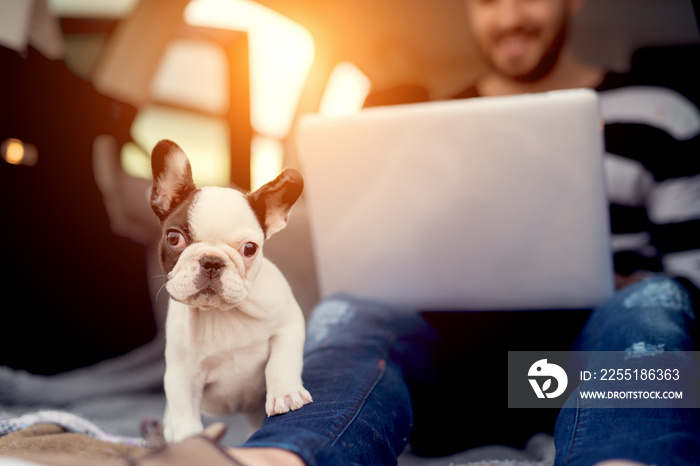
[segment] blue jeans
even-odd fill
[[[607,458],[627,458],[645,463],[677,465],[700,465],[700,413],[698,409],[634,408],[600,409],[592,406],[593,400],[580,400],[579,390],[604,390],[606,381],[592,380],[580,384],[566,402],[558,417],[555,430],[556,456],[555,465],[590,465]],[[594,312],[574,345],[575,350],[595,351],[592,357],[597,360],[586,362],[596,367],[622,367],[614,360],[620,355],[611,351],[629,352],[646,351],[645,355],[627,361],[626,367],[636,364],[641,368],[653,367],[654,350],[671,351],[697,351],[695,318],[691,296],[677,281],[663,276],[657,276],[624,289]],[[695,360],[689,359],[686,368],[681,368],[685,381],[685,387],[695,388],[693,392],[684,389],[683,398],[694,398],[692,405],[697,406],[698,395],[697,382],[700,370]]]
[[[556,429],[557,464],[592,464],[598,459],[622,457],[658,464],[692,464],[700,447],[697,436],[700,426],[697,410],[608,410],[567,406],[559,415],[552,409],[507,409],[507,350],[569,350],[579,332],[578,349],[625,349],[634,343],[665,344],[667,349],[694,349],[694,320],[689,293],[676,281],[659,275],[623,291],[591,313],[560,312],[416,313],[346,296],[336,296],[320,302],[310,318],[305,349],[303,380],[315,402],[289,414],[267,418],[260,429],[242,446],[251,447],[278,447],[297,453],[308,465],[391,465],[410,442],[416,453],[446,454],[487,443],[499,443],[519,446],[534,433]],[[656,446],[645,451],[645,444]]]

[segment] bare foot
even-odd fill
[[[276,448],[242,448],[228,448],[226,451],[233,459],[245,465],[266,466],[305,466],[304,462],[295,454],[287,450]],[[226,433],[226,426],[222,423],[216,423],[209,426],[204,430],[203,435],[216,442],[220,441]]]
[[[234,460],[238,461],[244,465],[267,466],[305,466],[303,461],[295,454],[287,450],[274,448],[229,448],[227,451]]]

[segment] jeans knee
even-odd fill
[[[646,280],[639,282],[623,291],[622,304],[625,309],[634,309],[635,311],[656,310],[676,311],[692,313],[692,302],[690,292],[679,282],[671,277],[663,275],[656,275]]]
[[[409,346],[422,347],[420,343],[426,341],[433,342],[437,337],[431,325],[414,310],[340,294],[325,299],[319,303],[312,313],[308,323],[305,348],[306,353],[318,350],[327,350],[332,347],[338,350],[387,355],[401,359],[400,355],[408,352],[413,359],[415,351],[407,350],[408,341],[415,344]]]
[[[394,307],[370,300],[365,300],[340,294],[322,300],[313,311],[308,322],[306,340],[308,349],[314,348],[328,344],[350,344],[355,345],[360,342],[371,340],[376,342],[392,340],[402,333],[404,328],[418,318],[416,314],[408,310]]]
[[[616,350],[621,351],[649,345],[661,345],[668,350],[688,349],[692,344],[692,336],[694,332],[694,312],[690,293],[680,282],[668,276],[656,275],[622,290],[611,299],[595,310],[581,335],[579,343],[580,349]]]
[[[356,317],[357,311],[349,299],[341,297],[332,297],[322,301],[313,309],[307,327],[307,341],[320,343],[329,338],[333,330],[337,327],[350,322]]]

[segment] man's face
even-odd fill
[[[466,0],[468,15],[472,32],[479,48],[493,70],[513,79],[525,82],[536,81],[549,73],[556,62],[566,37],[567,23],[569,12],[568,0]]]

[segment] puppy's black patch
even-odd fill
[[[168,245],[166,240],[167,232],[171,229],[176,229],[183,234],[188,245],[193,241],[189,220],[189,214],[199,189],[191,192],[175,207],[170,215],[164,218],[162,228],[161,238],[159,246],[161,266],[166,274],[170,273],[175,266],[182,252],[174,250]]]

